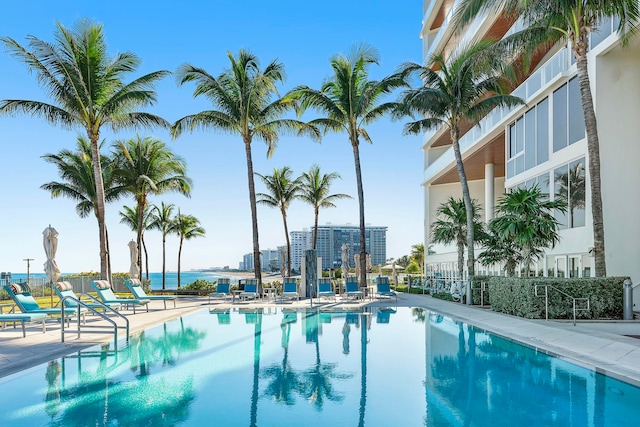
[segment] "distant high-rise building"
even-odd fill
[[[301,266],[301,260],[304,255],[304,250],[312,249],[313,241],[313,235],[307,228],[302,231],[290,231],[291,253],[291,263],[293,271],[300,272]]]
[[[278,271],[282,265],[279,254],[279,250],[275,249],[266,249],[260,251],[261,255],[261,267],[263,271]],[[243,261],[239,264],[241,270],[246,271],[250,271],[254,269],[254,260],[253,253],[248,253],[243,256]]]

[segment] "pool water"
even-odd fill
[[[112,346],[98,346],[79,353],[75,353],[0,380],[0,425],[41,426],[298,426],[614,426],[637,425],[640,418],[640,388],[630,385],[423,309],[393,308],[364,311],[334,311],[267,309],[202,310],[148,330],[119,345],[117,353]]]

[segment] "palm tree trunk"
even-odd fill
[[[178,259],[177,270],[178,275],[177,278],[177,286],[179,290],[181,286],[181,280],[180,276],[181,270],[181,254],[183,242],[183,238],[181,235],[179,245]]]
[[[146,279],[149,280],[149,260],[148,253],[145,241],[144,240],[144,232],[141,237],[142,245],[145,255],[145,263]]]
[[[282,211],[284,227],[285,234],[286,238],[287,252],[287,276],[290,277],[291,275],[291,248],[290,239],[288,231],[287,220],[286,215],[286,211],[283,209]]]
[[[463,277],[464,263],[464,241],[458,241],[457,245],[458,255],[458,271],[461,281]]]
[[[578,76],[586,131],[589,162],[589,172],[591,191],[591,206],[593,221],[595,272],[596,277],[606,277],[605,240],[601,188],[600,160],[599,149],[599,138],[597,128],[597,123],[592,96],[588,71],[586,35],[580,41],[574,45],[574,54],[576,59]]]
[[[459,143],[459,129],[457,125],[451,127],[451,137],[460,181],[462,189],[463,198],[466,212],[466,224],[467,242],[468,258],[467,262],[468,278],[468,283],[466,295],[466,300],[467,304],[471,305],[471,285],[474,274],[475,259],[474,250],[474,238],[473,207],[471,199],[466,175],[461,154]]]
[[[258,292],[262,292],[261,262],[260,258],[259,239],[257,215],[257,206],[255,190],[253,164],[252,165],[251,142],[251,137],[244,137],[245,149],[247,163],[248,181],[250,202],[250,206],[252,218],[253,242],[253,251],[254,273],[255,277],[258,281]]]
[[[353,136],[351,139],[353,150],[355,165],[357,184],[357,188],[359,203],[360,247],[360,286],[367,286],[366,255],[367,252],[366,247],[365,225],[364,202],[364,196],[362,183],[360,159],[359,158],[359,149],[357,137]]]
[[[100,258],[101,272],[101,280],[110,280],[110,274],[108,262],[108,251],[106,227],[105,212],[105,203],[104,184],[103,180],[98,142],[99,138],[99,134],[93,134],[88,130],[88,136],[91,143],[93,170],[96,188],[96,214],[98,219],[99,231]]]
[[[142,238],[144,230],[143,228],[144,218],[144,210],[146,206],[146,198],[141,197],[136,201],[138,202],[137,209],[137,242],[136,240],[138,251],[137,263],[140,273],[142,270],[142,251],[140,251],[142,244]]]
[[[163,233],[163,239],[162,244],[163,248],[162,253],[162,287],[163,291],[165,289],[166,271],[166,234]]]
[[[368,323],[367,316],[361,315],[362,322],[361,325],[361,393],[360,397],[359,420],[358,427],[364,427],[365,422],[367,387],[367,343],[368,345],[367,331]]]
[[[250,427],[257,427],[257,408],[259,393],[259,378],[260,364],[261,340],[262,312],[257,313],[258,319],[254,328],[254,358],[253,383],[251,399],[250,416]]]
[[[315,213],[314,223],[315,229],[314,227],[313,244],[313,249],[316,250],[317,248],[317,241],[318,227],[319,209],[317,205],[314,208],[314,215]]]

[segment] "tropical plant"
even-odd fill
[[[149,228],[159,230],[162,234],[162,289],[165,290],[166,278],[166,237],[167,235],[175,232],[175,222],[173,217],[172,217],[174,206],[173,204],[165,204],[163,201],[160,206],[155,205],[151,208]]]
[[[517,265],[522,262],[527,273],[532,262],[544,254],[544,248],[553,247],[559,242],[558,222],[553,214],[554,210],[566,213],[567,205],[566,200],[560,199],[550,201],[547,194],[543,193],[537,185],[531,188],[515,188],[501,197],[496,208],[496,217],[489,222],[489,235],[485,243],[486,247],[485,251],[479,256],[479,260],[485,265],[504,263],[508,275],[514,276]]]
[[[570,166],[567,172],[561,173],[556,173],[554,180],[557,186],[555,192],[556,196],[564,199],[568,204],[568,227],[571,228],[574,226],[575,216],[575,209],[585,209],[585,198],[586,192],[584,162],[579,160],[574,166]]]
[[[436,209],[435,220],[431,225],[431,238],[434,243],[452,244],[456,245],[458,256],[458,274],[461,279],[463,277],[464,263],[464,251],[468,242],[467,237],[467,233],[466,208],[463,200],[450,197]],[[484,227],[480,214],[480,207],[476,199],[472,199],[474,234],[477,238],[476,240],[482,241],[485,236]]]
[[[474,276],[475,255],[474,250],[475,239],[473,221],[473,206],[459,143],[462,123],[466,121],[475,125],[494,108],[498,107],[519,105],[523,102],[519,97],[506,94],[504,89],[505,83],[504,77],[508,59],[502,50],[496,48],[495,44],[489,41],[482,41],[466,46],[460,46],[459,51],[449,58],[440,53],[431,57],[426,66],[415,64],[405,64],[404,69],[408,72],[418,73],[423,83],[421,87],[407,92],[402,99],[402,109],[398,111],[398,116],[405,114],[420,118],[405,125],[405,133],[415,134],[443,126],[449,130],[466,212],[468,257],[467,264],[468,275],[470,279]],[[471,303],[471,287],[467,287],[468,292],[467,301]]]
[[[186,174],[186,165],[182,158],[176,155],[162,141],[149,137],[141,138],[138,134],[136,137],[123,141],[116,141],[113,155],[116,160],[115,177],[128,193],[132,195],[137,205],[137,244],[139,249],[142,244],[142,238],[144,231],[144,213],[148,206],[148,194],[156,195],[171,191],[176,191],[188,197],[190,196],[191,185],[192,181]],[[139,250],[137,263],[141,271],[142,263],[142,254]]]
[[[319,128],[325,132],[346,132],[353,151],[359,204],[360,244],[360,261],[361,283],[366,283],[366,253],[367,255],[365,228],[364,195],[361,170],[359,148],[361,138],[370,143],[372,141],[365,127],[398,108],[398,104],[391,102],[381,103],[381,99],[396,89],[407,85],[403,74],[397,73],[378,80],[369,80],[369,66],[379,63],[379,55],[375,49],[364,43],[353,48],[348,56],[340,54],[331,58],[332,77],[317,90],[306,86],[298,86],[291,91],[289,96],[300,101],[300,114],[310,107],[327,115],[313,120],[308,123]]]
[[[618,22],[618,32],[621,36],[623,45],[627,44],[631,36],[637,33],[640,20],[640,4],[634,0],[537,0],[525,2],[517,0],[464,0],[456,12],[456,21],[461,28],[478,14],[487,11],[502,12],[510,16],[519,16],[526,28],[510,37],[512,44],[529,46],[525,58],[530,57],[539,48],[561,40],[569,42],[575,58],[587,139],[595,258],[595,276],[606,276],[605,240],[603,220],[599,146],[599,138],[588,69],[589,34],[597,30],[604,17],[615,18]]]
[[[274,60],[262,70],[257,56],[241,49],[237,58],[228,52],[231,67],[215,78],[203,69],[187,64],[180,66],[177,72],[178,85],[195,82],[194,98],[202,95],[209,99],[216,109],[201,112],[181,118],[172,126],[172,135],[175,139],[185,130],[193,131],[198,128],[219,130],[240,135],[244,144],[246,157],[250,205],[252,219],[254,271],[260,287],[262,283],[257,214],[251,144],[254,139],[263,140],[267,145],[267,157],[271,156],[275,149],[281,132],[293,132],[299,135],[306,134],[317,140],[320,136],[316,129],[297,120],[283,118],[284,114],[295,105],[291,99],[278,98],[276,85],[284,81],[284,65]]]
[[[313,206],[314,210],[314,222],[313,245],[314,250],[317,246],[318,219],[320,208],[328,208],[335,207],[334,202],[339,199],[353,198],[346,194],[330,194],[330,188],[333,181],[342,177],[337,173],[322,174],[319,165],[313,164],[308,172],[303,173],[300,178],[300,185],[298,197],[305,202]]]
[[[98,220],[102,279],[109,279],[107,235],[105,217],[105,191],[99,150],[100,132],[103,126],[108,126],[115,131],[126,128],[158,126],[169,127],[169,123],[157,116],[135,110],[154,104],[156,97],[153,87],[156,82],[167,75],[168,71],[159,71],[147,74],[128,83],[123,80],[138,68],[141,60],[131,52],[125,52],[109,58],[102,26],[84,18],[74,28],[69,29],[58,23],[54,33],[55,43],[46,42],[34,36],[29,36],[27,48],[10,37],[1,37],[0,41],[12,56],[25,63],[30,71],[35,71],[39,81],[54,103],[28,100],[0,100],[0,114],[24,113],[33,116],[40,117],[53,124],[67,128],[78,127],[84,129],[91,144],[92,163],[96,190],[96,215]]]
[[[204,237],[206,232],[204,228],[200,226],[200,222],[194,215],[182,215],[179,210],[174,222],[174,231],[179,237],[178,266],[177,265],[178,281],[178,288],[180,288],[181,283],[180,279],[181,267],[181,258],[182,248],[184,240],[190,240],[199,237]]]
[[[410,256],[411,260],[416,262],[419,267],[419,271],[421,272],[424,264],[424,244],[414,244],[411,248],[411,252]]]
[[[279,209],[282,215],[287,248],[287,276],[291,276],[291,247],[287,223],[287,210],[292,202],[297,196],[299,190],[300,182],[300,178],[292,179],[293,172],[287,165],[280,169],[275,168],[272,175],[262,175],[256,172],[256,175],[260,177],[264,184],[268,193],[257,193],[257,203],[274,208]]]
[[[120,223],[124,224],[130,227],[132,231],[136,232],[138,235],[138,220],[139,216],[138,209],[138,204],[133,208],[127,206],[123,206],[123,211],[120,212]],[[142,247],[145,257],[145,266],[146,280],[149,280],[149,261],[148,252],[144,238],[145,231],[150,230],[150,207],[147,205],[144,209],[142,215],[143,219],[142,226],[142,233],[140,237],[142,246],[138,245],[139,248]]]

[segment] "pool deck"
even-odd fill
[[[629,336],[640,336],[640,321],[580,322],[574,327],[572,322],[560,321],[529,320],[493,312],[487,308],[471,307],[426,296],[399,293],[397,306],[422,307],[451,317],[507,338],[513,339],[542,351],[608,375],[640,386],[640,340]],[[0,331],[0,378],[51,360],[95,345],[113,340],[113,335],[103,333],[83,334],[79,339],[75,333],[65,333],[65,343],[61,342],[61,324],[49,320],[46,333],[42,333],[41,325],[37,323],[27,324],[27,336],[23,339],[21,326],[8,326]],[[124,311],[130,323],[130,333],[134,334],[147,328],[179,317],[190,312],[205,308],[273,307],[301,308],[310,306],[309,300],[279,303],[272,301],[235,303],[215,301],[208,305],[208,297],[179,297],[175,309],[170,301],[165,310],[161,301],[151,301],[149,312],[137,310],[135,315],[130,311]],[[364,306],[396,306],[395,301],[381,300],[358,302],[340,300],[335,301],[323,299],[320,303],[314,298],[314,307],[341,308],[354,308]],[[86,324],[104,328],[107,322],[88,315]],[[70,329],[75,329],[73,322]]]

